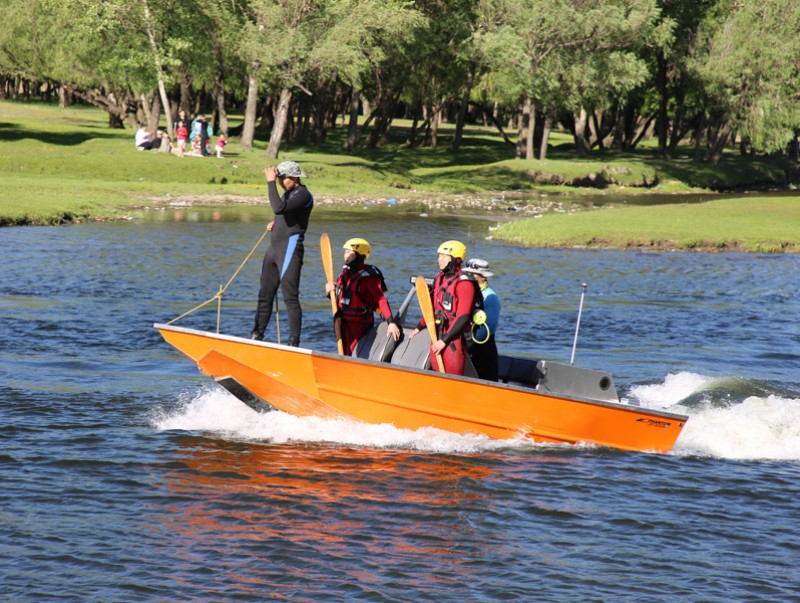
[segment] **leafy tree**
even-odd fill
[[[800,74],[800,4],[791,0],[742,0],[732,5],[722,18],[706,20],[701,32],[693,64],[709,101],[709,119],[718,126],[710,141],[708,160],[713,163],[718,162],[722,149],[735,130],[757,151],[769,152],[781,150],[794,136],[794,132],[800,122],[800,97],[797,91]]]
[[[387,68],[398,67],[402,73],[408,71],[408,61],[397,61],[409,45],[406,41],[415,38],[415,34],[425,23],[424,17],[404,0],[330,0],[324,2],[317,22],[320,32],[318,39],[309,55],[309,68],[319,88],[332,87],[339,81],[350,90],[350,120],[346,148],[352,151],[358,138],[357,127],[358,106],[365,88],[371,84],[378,84],[377,88],[383,92]],[[381,106],[383,99],[379,93],[376,105]]]
[[[551,115],[566,112],[573,115],[572,126],[578,153],[584,155],[590,147],[589,115],[610,105],[646,78],[645,66],[636,51],[649,39],[664,35],[656,26],[659,13],[654,0],[480,0],[480,28],[476,35],[476,44],[489,68],[482,85],[496,98],[518,103],[521,112],[531,115],[521,134],[526,137],[525,157],[533,158],[533,105],[538,105]]]

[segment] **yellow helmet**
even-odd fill
[[[464,260],[467,254],[467,249],[465,245],[459,241],[452,240],[441,243],[437,251],[440,254],[450,255],[452,257]]]
[[[352,238],[347,241],[343,244],[343,249],[353,251],[367,258],[369,257],[371,251],[371,247],[369,243],[365,239],[361,238]]]

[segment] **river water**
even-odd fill
[[[800,329],[798,325],[800,257],[788,256],[525,249],[490,240],[492,221],[400,217],[369,208],[313,216],[303,277],[304,346],[335,350],[317,240],[325,230],[336,248],[351,235],[369,238],[397,308],[412,273],[434,274],[438,243],[456,237],[492,265],[504,309],[497,339],[501,350],[569,362],[582,283],[588,283],[574,364],[612,372],[622,397],[652,407],[687,413],[690,419],[671,455],[632,453],[589,447],[548,446],[439,432],[255,413],[205,378],[152,328],[210,298],[227,281],[262,233],[268,215],[259,207],[154,212],[130,222],[0,230],[0,585],[0,601],[461,601],[800,601]],[[240,336],[250,333],[262,246],[223,297],[222,331]],[[177,324],[214,330],[217,313],[204,308]]]

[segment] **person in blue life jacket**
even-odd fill
[[[207,121],[205,115],[200,114],[192,121],[190,131],[189,140],[193,142],[196,138],[200,137],[200,153],[204,156],[210,155],[210,151],[208,148],[208,141],[213,134],[213,130],[211,126]]]
[[[314,203],[312,194],[300,179],[307,177],[295,161],[284,161],[276,167],[270,166],[265,169],[270,204],[275,216],[266,228],[271,234],[270,244],[265,254],[262,266],[260,288],[254,326],[250,338],[261,341],[271,318],[275,296],[280,285],[289,324],[289,336],[287,344],[291,346],[299,346],[302,324],[302,311],[299,301],[299,284],[304,254],[303,242]],[[284,189],[283,195],[278,193],[277,183]]]
[[[489,270],[489,264],[486,260],[474,258],[467,261],[462,268],[463,272],[472,275],[477,282],[482,293],[485,318],[485,322],[480,325],[474,324],[472,332],[472,336],[468,338],[467,345],[468,353],[480,378],[492,381],[498,381],[498,353],[495,340],[495,334],[499,322],[501,307],[500,299],[494,290],[489,286],[488,279],[495,274]]]

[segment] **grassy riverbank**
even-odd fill
[[[513,153],[493,129],[469,127],[459,153],[447,153],[450,129],[442,128],[438,149],[404,147],[408,124],[398,123],[393,129],[394,140],[377,150],[360,149],[356,156],[340,152],[342,127],[331,132],[325,144],[313,149],[291,144],[284,145],[280,159],[295,159],[303,165],[321,211],[343,205],[386,205],[389,198],[395,211],[438,213],[449,212],[489,214],[506,223],[495,235],[529,245],[603,245],[623,247],[674,241],[677,248],[737,248],[796,249],[800,236],[789,227],[779,238],[769,236],[775,224],[750,219],[750,213],[772,216],[777,224],[797,223],[791,203],[773,204],[768,212],[759,212],[749,199],[735,213],[727,203],[680,206],[683,217],[700,210],[704,214],[675,221],[666,215],[668,207],[617,208],[584,214],[577,210],[606,205],[605,197],[624,195],[633,202],[656,195],[674,195],[677,203],[681,193],[789,184],[793,177],[787,161],[726,156],[718,167],[692,162],[688,153],[668,161],[657,157],[647,146],[633,153],[596,154],[588,160],[576,160],[566,134],[555,134],[548,161],[530,161],[507,159]],[[155,152],[135,151],[132,131],[107,129],[105,113],[90,107],[59,108],[47,105],[0,102],[0,163],[4,192],[0,207],[0,225],[47,224],[129,217],[147,208],[178,204],[255,203],[264,200],[264,142],[247,151],[233,138],[224,159],[179,157]],[[517,221],[520,216],[547,215],[529,226]],[[231,125],[240,124],[234,115]]]
[[[745,197],[733,199],[721,199],[693,204],[686,203],[643,207],[625,207],[596,211],[567,214],[554,214],[502,224],[494,233],[496,238],[538,247],[627,248],[661,250],[738,251],[776,253],[800,253],[800,197]]]

